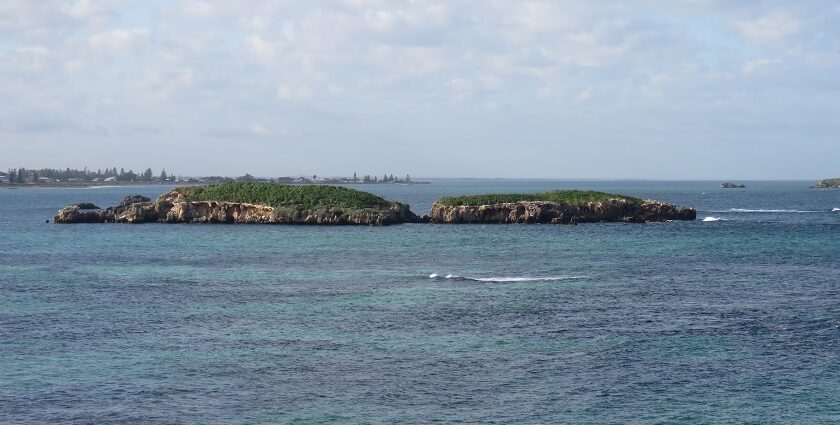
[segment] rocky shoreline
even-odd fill
[[[291,224],[314,225],[374,225],[378,226],[423,221],[406,206],[396,202],[388,209],[361,209],[321,208],[315,209],[293,208],[278,208],[257,204],[211,201],[185,201],[183,193],[176,190],[162,195],[153,203],[149,198],[138,195],[127,197],[120,204],[104,209],[89,203],[83,203],[70,205],[58,211],[54,218],[54,223],[213,223],[236,224]]]
[[[621,199],[614,199],[606,202],[590,202],[582,204],[572,204],[560,202],[521,202],[490,205],[469,206],[463,205],[453,206],[435,203],[429,215],[429,222],[450,224],[467,223],[535,223],[568,224],[606,222],[631,222],[635,223],[673,221],[688,221],[696,219],[696,210],[691,208],[677,209],[674,205],[653,201],[647,201],[636,203]]]

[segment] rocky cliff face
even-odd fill
[[[119,205],[104,209],[91,204],[73,204],[59,211],[54,218],[55,223],[148,223],[152,222],[171,223],[288,224],[357,225],[385,225],[419,221],[420,219],[405,206],[396,203],[389,209],[344,210],[339,208],[327,208],[312,210],[297,208],[274,208],[269,206],[253,204],[209,201],[185,202],[182,194],[174,191],[162,195],[153,203],[149,199],[138,195],[127,198]]]
[[[593,202],[577,205],[564,203],[542,202],[523,202],[476,206],[450,206],[434,203],[428,219],[434,223],[538,223],[569,224],[599,222],[650,222],[674,220],[696,220],[696,209],[678,209],[673,205],[650,201],[639,204],[617,199],[606,202]]]

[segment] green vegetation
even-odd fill
[[[205,186],[180,187],[176,190],[184,194],[186,201],[221,201],[239,203],[261,204],[276,207],[296,207],[309,209],[326,208],[367,209],[383,209],[391,207],[394,203],[373,194],[349,188],[325,185],[307,185],[301,186],[254,182],[227,182]]]
[[[639,204],[643,201],[638,198],[622,195],[593,191],[565,190],[557,190],[548,192],[527,194],[492,194],[452,197],[441,198],[437,202],[444,205],[451,206],[470,206],[489,205],[505,203],[536,201],[576,204],[591,202],[607,201],[613,199],[623,199],[630,202]]]

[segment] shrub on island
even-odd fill
[[[363,209],[378,209],[389,208],[396,204],[376,195],[350,188],[326,185],[288,185],[254,182],[228,182],[211,185],[181,187],[173,190],[183,194],[185,202],[209,201],[258,204],[274,207],[300,207],[305,209],[328,208]]]

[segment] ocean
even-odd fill
[[[170,187],[151,186],[86,189],[51,188],[0,190],[0,424],[179,423],[188,424],[321,423],[840,423],[840,190],[808,189],[809,181],[746,182],[747,189],[719,189],[720,182],[483,180],[434,180],[428,185],[369,185],[357,187],[411,205],[413,212],[426,213],[437,197],[459,194],[542,191],[559,188],[594,189],[650,198],[698,208],[698,221],[642,224],[520,225],[449,225],[411,224],[381,227],[120,224],[60,225],[44,222],[66,204],[88,200],[107,207],[136,192],[153,198]]]

